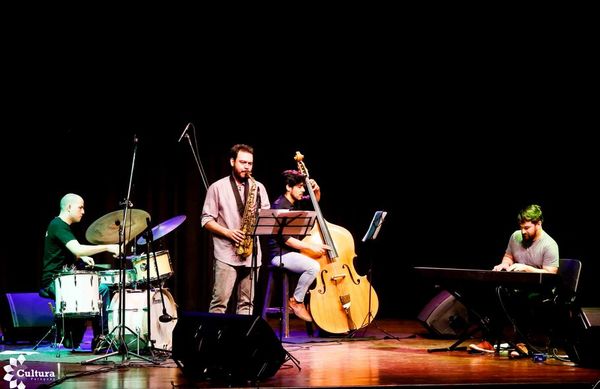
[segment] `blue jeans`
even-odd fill
[[[303,302],[306,294],[309,288],[315,279],[320,269],[320,264],[315,260],[298,252],[289,252],[281,256],[275,256],[271,261],[271,265],[275,267],[283,266],[283,268],[300,275],[298,282],[293,294],[294,298],[299,302]]]

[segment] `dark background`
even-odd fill
[[[280,193],[280,171],[297,167],[293,158],[297,149],[304,154],[307,168],[323,189],[321,208],[326,219],[349,230],[354,238],[357,271],[364,275],[372,262],[372,284],[380,299],[380,316],[413,318],[434,293],[434,286],[412,273],[413,265],[489,269],[500,261],[511,233],[517,228],[517,210],[530,203],[541,204],[546,219],[543,227],[559,244],[561,257],[583,261],[579,301],[584,305],[598,305],[597,217],[596,146],[592,133],[599,125],[587,92],[591,87],[585,59],[576,53],[559,63],[547,61],[552,54],[520,51],[509,57],[496,57],[494,50],[481,50],[476,61],[447,42],[424,48],[397,46],[394,55],[362,43],[358,52],[306,48],[281,49],[281,58],[263,59],[247,41],[239,44],[245,48],[224,58],[225,49],[199,49],[194,58],[163,43],[160,51],[143,46],[111,53],[110,57],[89,48],[66,60],[36,62],[37,53],[12,61],[7,80],[2,163],[4,208],[3,247],[1,251],[0,293],[38,291],[45,229],[51,218],[57,215],[60,197],[71,191],[84,197],[87,212],[75,230],[82,243],[89,224],[106,214],[120,209],[118,202],[126,197],[131,169],[134,164],[131,199],[135,207],[149,212],[155,225],[177,215],[187,215],[187,221],[157,242],[157,248],[170,251],[175,274],[167,283],[180,309],[207,310],[212,281],[208,234],[199,226],[205,189],[188,143],[177,141],[187,123],[194,123],[200,159],[211,183],[229,173],[228,150],[234,143],[247,143],[255,147],[255,177],[265,184],[272,202]],[[378,240],[365,245],[361,241],[375,210],[389,212]],[[115,263],[103,253],[95,257],[98,263]],[[134,134],[139,141],[133,165]]]

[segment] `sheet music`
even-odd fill
[[[314,225],[316,218],[316,211],[302,211],[283,209],[260,209],[257,222],[254,231],[254,235],[279,235],[282,225],[285,227],[284,235],[308,235]]]
[[[284,209],[259,209],[259,217],[278,217],[283,216],[287,218],[292,218],[305,215],[309,212],[308,211],[304,211]]]
[[[371,222],[369,227],[365,235],[362,240],[362,242],[369,240],[375,239],[377,236],[381,228],[381,226],[387,214],[387,211],[376,211]]]

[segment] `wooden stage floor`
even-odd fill
[[[584,388],[600,388],[600,369],[586,368],[550,357],[544,362],[533,362],[530,358],[514,359],[494,354],[471,354],[466,351],[427,352],[431,348],[444,348],[454,343],[452,339],[435,338],[415,320],[378,319],[365,330],[360,332],[360,338],[306,338],[304,322],[292,318],[291,337],[283,342],[284,349],[298,361],[298,365],[289,360],[282,365],[273,376],[257,383],[198,381],[185,376],[167,355],[156,366],[134,356],[128,361],[119,356],[84,365],[79,362],[95,357],[92,353],[74,353],[63,350],[57,359],[55,350],[48,346],[38,348],[39,354],[24,354],[29,370],[53,370],[56,382],[47,378],[25,381],[26,388],[43,387],[72,388],[173,388],[233,387],[293,388],[416,387],[505,387],[509,386],[551,388],[565,385]],[[6,345],[0,345],[0,366],[9,365],[9,357],[15,358],[19,355],[8,352],[32,352],[32,345]],[[268,320],[271,327],[278,334],[278,321]],[[0,380],[0,388],[9,388],[9,380]]]

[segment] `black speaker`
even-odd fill
[[[597,354],[600,347],[600,308],[580,308],[574,312],[572,319],[572,326],[568,340],[566,350],[570,360],[582,366],[593,367],[600,367],[600,359]]]
[[[21,341],[31,342],[35,341],[40,337],[53,325],[54,317],[50,304],[54,303],[54,300],[40,297],[37,293],[5,293],[0,296],[0,323],[5,342],[10,343]]]
[[[421,311],[417,317],[422,324],[435,335],[450,336],[460,335],[468,326],[468,315],[467,308],[451,294],[445,290],[441,290]]]
[[[273,376],[285,361],[288,355],[268,323],[259,316],[203,313],[199,312],[184,312],[178,316],[177,323],[173,331],[172,348],[172,358],[186,376],[196,379],[210,379],[236,381],[256,381]]]

